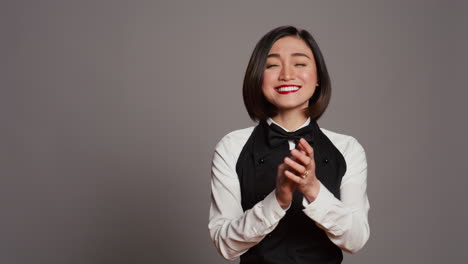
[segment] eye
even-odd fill
[[[274,64],[270,64],[266,66],[266,70],[267,69],[278,66],[279,65]]]
[[[295,64],[295,66],[299,67],[303,67],[308,66],[306,64],[298,63],[299,64]]]

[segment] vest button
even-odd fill
[[[258,161],[259,164],[263,164],[264,163],[264,159],[262,158],[261,157]]]
[[[323,162],[327,164],[329,161],[326,157],[323,161]]]

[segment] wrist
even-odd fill
[[[282,209],[286,210],[290,206],[291,202],[292,201],[286,201],[283,199],[281,199],[282,195],[279,195],[278,190],[277,188],[275,191],[275,196],[278,203]]]
[[[307,192],[303,193],[304,196],[309,203],[312,203],[316,199],[319,194],[320,190],[320,183],[317,179],[314,184],[309,188],[308,187]]]

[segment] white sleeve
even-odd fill
[[[316,199],[309,205],[304,198],[303,203],[305,207],[304,213],[314,220],[318,226],[324,230],[331,241],[342,249],[351,253],[355,253],[363,247],[367,241],[370,233],[368,221],[368,217],[369,203],[366,190],[367,186],[367,163],[364,150],[360,144],[355,139],[351,137],[351,142],[344,155],[347,165],[347,170],[341,181],[340,192],[341,200],[337,199],[323,184],[321,184],[319,193]]]
[[[211,238],[219,252],[225,259],[232,260],[240,256],[258,243],[269,233],[274,230],[277,225],[286,212],[280,206],[273,191],[262,200],[250,209],[244,212],[241,205],[241,195],[239,179],[235,169],[238,157],[234,157],[230,151],[230,143],[229,134],[217,144],[215,151],[212,164],[211,185],[211,202],[208,226]]]

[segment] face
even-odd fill
[[[315,60],[312,51],[304,41],[298,37],[294,36],[287,36],[276,41],[269,52],[264,73],[262,89],[263,93],[268,101],[277,107],[279,112],[307,108],[309,100],[312,96],[318,83]]]

